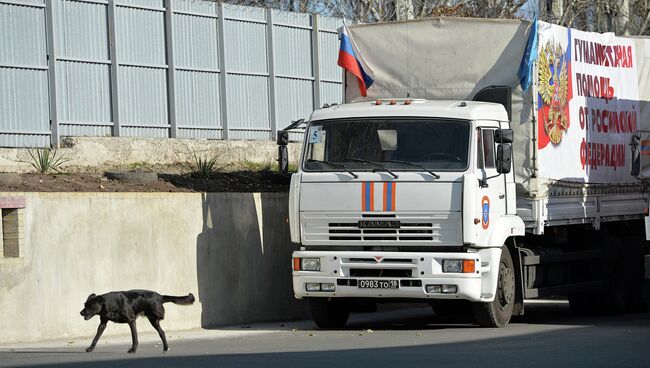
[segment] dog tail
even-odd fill
[[[170,302],[172,302],[176,304],[185,305],[189,305],[194,303],[195,299],[194,295],[191,293],[186,296],[174,296],[164,295],[162,296],[163,300],[163,303]]]

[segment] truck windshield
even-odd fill
[[[368,171],[377,170],[378,164],[391,171],[460,171],[468,168],[468,151],[470,132],[469,121],[446,119],[382,118],[384,119],[355,119],[316,121],[311,124],[306,133],[307,146],[303,168],[306,171],[340,171],[340,167],[345,167],[346,171]]]

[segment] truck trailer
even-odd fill
[[[436,18],[413,21],[343,27],[341,53],[357,63],[345,70],[344,104],[326,105],[312,113],[306,125],[299,168],[290,181],[289,212],[291,240],[300,247],[292,255],[294,297],[308,299],[315,324],[324,329],[344,326],[351,312],[372,310],[380,302],[428,302],[436,313],[465,311],[474,315],[479,326],[500,327],[507,325],[513,315],[523,315],[525,299],[565,295],[576,313],[614,314],[648,310],[645,260],[649,250],[643,234],[649,195],[646,186],[631,174],[630,137],[650,115],[650,42],[646,39],[584,32],[536,21],[453,18]],[[277,140],[286,144],[286,131]]]

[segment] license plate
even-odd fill
[[[358,288],[373,289],[395,289],[399,288],[399,284],[398,280],[358,280]]]

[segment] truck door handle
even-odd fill
[[[499,199],[504,199],[505,198],[505,194],[499,194]]]

